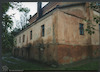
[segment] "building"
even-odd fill
[[[67,64],[90,58],[94,58],[99,56],[99,35],[99,26],[97,25],[95,26],[96,30],[94,35],[89,35],[85,30],[87,26],[88,23],[84,20],[90,19],[95,25],[95,23],[93,20],[93,16],[99,15],[99,13],[98,12],[93,10],[88,7],[89,5],[89,3],[73,2],[50,2],[45,6],[42,9],[41,6],[41,2],[39,2],[38,5],[38,9],[36,14],[29,19],[30,24],[27,28],[23,30],[18,34],[15,37],[16,42],[16,46],[13,50],[13,54],[16,56],[21,57],[28,59],[32,59],[44,62],[51,63],[63,64]]]

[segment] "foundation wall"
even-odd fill
[[[47,44],[42,47],[40,47],[37,45],[38,46],[33,46],[26,48],[17,48],[14,52],[14,56],[20,57],[26,59],[31,60],[35,60],[44,62],[48,63],[57,62],[57,47],[55,45],[51,44]]]
[[[62,65],[67,64],[79,61],[90,58],[95,58],[100,56],[99,54],[100,54],[98,50],[99,48],[99,46],[85,46],[75,45],[77,46],[71,45],[58,45],[58,52],[57,50],[58,58],[58,63],[60,64],[64,64]]]

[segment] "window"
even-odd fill
[[[23,43],[25,40],[25,35],[23,35]]]
[[[100,31],[100,23],[99,25],[99,33]]]
[[[21,37],[19,37],[19,43],[21,43]]]
[[[32,29],[30,32],[30,41],[32,38]]]
[[[43,24],[41,27],[42,31],[42,36],[44,36],[44,35],[45,31],[44,33],[45,29]]]
[[[83,24],[79,24],[80,34],[80,35],[84,35],[84,26],[83,28],[84,25]]]
[[[14,42],[16,45],[17,43],[17,37]]]

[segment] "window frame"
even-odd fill
[[[21,43],[21,35],[19,38],[19,43]]]
[[[45,24],[41,25],[41,36],[44,37],[45,35],[45,25],[43,25]]]
[[[16,39],[16,45],[17,43],[17,37]]]
[[[30,40],[32,40],[32,29],[30,32]]]
[[[25,42],[25,35],[23,35],[23,42]]]
[[[84,24],[80,23],[79,25],[79,29],[80,35],[84,35]]]

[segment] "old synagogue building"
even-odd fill
[[[41,2],[38,2],[38,6],[37,13],[35,14],[29,19],[30,25],[15,36],[16,44],[15,48],[13,50],[13,55],[19,57],[20,57],[31,60],[35,60],[43,62],[51,63],[55,63],[65,65],[63,64],[68,64],[86,59],[91,58],[95,58],[99,56],[99,26],[97,23],[95,27],[96,29],[95,34],[91,35],[87,34],[89,33],[84,30],[87,28],[87,24],[89,24],[84,20],[89,19],[95,24],[94,20],[93,22],[93,17],[99,15],[99,12],[91,9],[89,7],[89,3],[77,2],[50,2],[42,8],[41,6]]]

